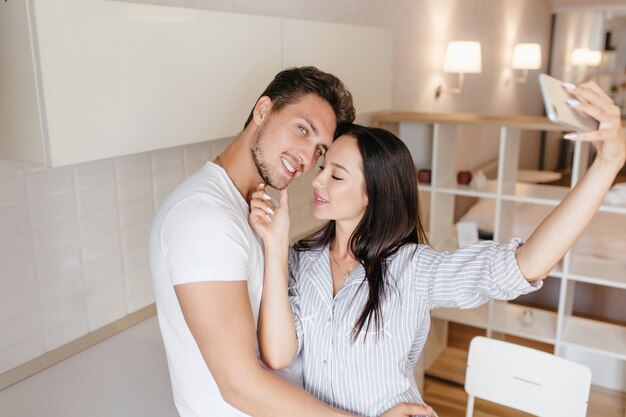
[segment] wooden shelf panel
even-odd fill
[[[490,115],[459,113],[454,114],[446,113],[436,113],[404,112],[394,111],[377,113],[371,116],[371,122],[372,126],[377,126],[383,123],[399,123],[410,122],[430,124],[467,124],[489,126],[510,127],[528,130],[564,131],[562,127],[550,121],[546,117],[540,116],[530,116],[518,115],[514,116],[506,115]]]
[[[432,310],[432,317],[438,319],[446,320],[471,326],[486,329],[488,326],[488,305],[486,304],[477,308],[471,309],[440,308]]]
[[[492,330],[533,340],[554,344],[556,340],[557,314],[550,311],[518,305],[502,301],[493,301],[492,321],[491,326]],[[531,312],[532,316],[528,320],[524,320],[524,312]]]
[[[572,316],[569,316],[564,319],[563,328],[562,343],[564,344],[589,350],[620,359],[626,361],[626,327],[614,324]]]
[[[555,206],[566,196],[569,191],[569,187],[536,184],[516,183],[514,189],[513,193],[504,192],[502,196],[502,200],[509,201],[522,202],[536,204]]]
[[[591,256],[579,255],[571,255],[568,277],[571,280],[617,288],[626,289],[626,263],[622,263],[615,260],[607,259],[603,259]]]
[[[488,180],[486,188],[480,190],[468,185],[460,185],[451,181],[435,187],[431,187],[431,191],[432,191],[444,194],[449,194],[482,198],[491,198],[495,199],[497,196],[497,182],[493,180]]]

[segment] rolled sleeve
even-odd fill
[[[427,246],[422,246],[416,255],[416,268],[415,273],[418,290],[426,291],[432,308],[442,307],[469,308],[477,307],[492,299],[509,300],[530,292],[535,291],[542,287],[542,280],[529,282],[522,274],[516,259],[516,249],[524,243],[521,239],[515,238],[502,245],[492,241],[481,242],[448,252],[436,251]]]

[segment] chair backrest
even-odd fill
[[[534,349],[494,339],[479,336],[472,339],[469,349],[465,384],[465,389],[469,396],[466,417],[473,417],[474,397],[479,398],[542,417],[582,417],[586,415],[591,379],[591,372],[586,366]]]

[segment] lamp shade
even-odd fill
[[[482,72],[481,52],[481,46],[479,42],[467,41],[455,41],[453,42],[449,42],[446,49],[443,72],[462,73],[478,73]]]
[[[573,50],[570,61],[570,64],[574,66],[588,66],[592,67],[599,66],[602,60],[602,52],[599,50],[591,50],[587,48],[577,48]]]
[[[541,46],[537,43],[520,43],[515,46],[512,61],[512,69],[525,69],[532,70],[541,68]]]

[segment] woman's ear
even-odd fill
[[[259,125],[268,117],[272,107],[272,100],[267,96],[261,96],[257,101],[253,111],[253,120],[255,124]]]

